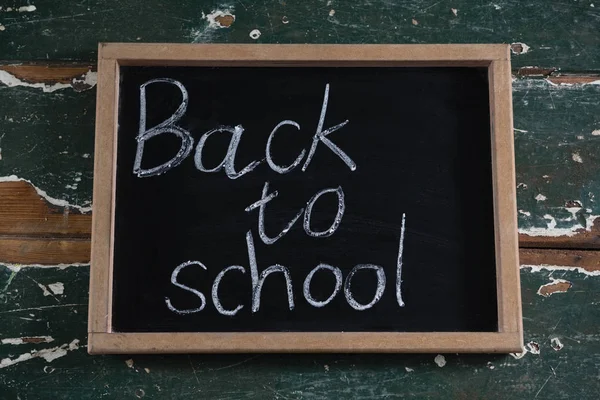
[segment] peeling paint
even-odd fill
[[[455,17],[456,16],[458,15],[458,9],[454,8],[451,8],[451,11]]]
[[[61,270],[66,268],[73,267],[78,267],[89,266],[89,263],[82,263],[60,264],[49,265],[35,264],[15,264],[0,262],[0,265],[4,266],[14,273],[18,273],[21,269],[26,268],[42,268],[47,269],[52,268],[56,268]]]
[[[133,368],[134,364],[134,363],[133,359],[127,359],[126,361],[125,359],[125,364],[126,364],[128,368]]]
[[[445,357],[442,355],[438,354],[434,359],[434,361],[437,365],[440,368],[445,366],[447,362],[446,361]]]
[[[50,196],[43,190],[34,185],[31,181],[23,178],[20,178],[15,175],[0,177],[0,182],[14,182],[23,181],[29,183],[35,189],[38,194],[48,202],[56,206],[67,208],[71,208],[76,209],[80,212],[85,214],[91,212],[92,207],[83,207],[78,205],[72,204],[65,200],[59,199],[54,198]]]
[[[572,287],[572,283],[569,281],[561,279],[557,279],[550,277],[551,282],[543,285],[538,289],[537,294],[544,297],[548,297],[556,293],[565,293]]]
[[[583,161],[579,153],[578,152],[574,152],[572,155],[572,160],[579,163],[583,163]]]
[[[414,369],[407,367],[405,367],[406,372],[411,373],[409,372],[414,372]]]
[[[594,136],[600,136],[600,129],[597,129],[593,131],[590,133]]]
[[[32,337],[10,338],[1,339],[1,343],[4,345],[14,345],[29,344],[48,343],[54,341],[54,338],[51,336],[30,336]]]
[[[58,82],[53,84],[49,84],[41,82],[32,83],[20,80],[20,79],[6,71],[0,69],[0,83],[9,87],[16,87],[18,86],[42,89],[43,92],[48,93],[68,88],[71,88],[78,92],[88,90],[94,87],[97,82],[97,72],[89,71],[80,78],[73,78],[72,83],[64,83]]]
[[[582,267],[568,266],[564,266],[541,264],[543,265],[521,265],[520,269],[525,270],[529,269],[531,273],[535,273],[543,271],[543,270],[551,272],[560,271],[577,272],[589,276],[600,276],[600,270],[590,271]]]
[[[66,355],[70,351],[79,349],[79,339],[74,339],[71,343],[51,348],[43,349],[38,351],[34,350],[28,353],[24,353],[15,358],[5,358],[0,360],[0,369],[4,368],[26,361],[36,358],[43,358],[47,362],[51,362]]]
[[[519,228],[518,231],[521,234],[525,234],[531,236],[558,237],[563,236],[570,237],[575,236],[583,231],[590,231],[596,219],[600,217],[597,215],[589,215],[585,220],[585,227],[579,223],[567,228],[557,228],[557,223],[555,218],[549,214],[544,215],[544,219],[548,221],[546,228],[539,227]]]
[[[544,195],[540,193],[541,194],[536,195],[535,198],[536,201],[539,202],[547,200],[547,197]]]

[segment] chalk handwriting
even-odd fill
[[[181,83],[175,80],[167,78],[152,79],[140,86],[140,110],[139,133],[136,138],[137,142],[137,147],[133,171],[139,177],[148,177],[161,174],[179,165],[189,154],[193,147],[193,139],[189,132],[175,124],[185,113],[189,100],[187,91]],[[174,85],[178,87],[182,96],[181,104],[172,116],[150,129],[146,129],[146,86],[155,83],[166,83]],[[181,145],[179,150],[173,158],[166,162],[158,166],[144,170],[141,166],[145,142],[154,137],[165,133],[172,133],[181,139]]]
[[[286,167],[279,166],[273,161],[271,153],[271,145],[273,137],[280,127],[286,125],[290,125],[295,127],[300,131],[300,125],[294,121],[288,120],[284,120],[277,125],[273,130],[269,136],[267,142],[265,151],[266,155],[266,159],[268,164],[272,170],[280,174],[285,174],[291,171],[300,164],[305,154],[305,150],[303,149],[293,163]]]
[[[344,193],[342,187],[340,186],[335,189],[330,188],[322,190],[314,195],[307,204],[305,213],[303,226],[305,231],[309,236],[316,237],[328,237],[334,234],[341,222],[345,210]],[[313,231],[310,227],[311,216],[313,207],[317,200],[323,195],[329,193],[336,193],[338,198],[338,209],[334,220],[329,228],[323,231]]]
[[[380,300],[385,290],[386,280],[384,269],[380,266],[371,264],[359,264],[353,268],[347,277],[344,284],[344,294],[349,305],[353,308],[360,311],[365,310],[370,308]],[[370,269],[376,271],[377,279],[377,285],[375,294],[370,303],[364,305],[357,302],[354,298],[351,291],[351,285],[352,279],[356,272],[363,269]]]
[[[319,308],[323,307],[332,301],[341,289],[342,281],[342,273],[340,269],[336,267],[327,264],[321,263],[311,271],[307,276],[304,282],[303,288],[303,292],[304,296],[308,303],[315,307]],[[327,270],[331,271],[334,275],[336,282],[334,289],[332,293],[326,300],[322,301],[315,300],[310,293],[310,285],[314,275],[318,270]]]
[[[206,270],[206,266],[200,262],[196,261],[188,261],[181,264],[174,269],[171,275],[171,283],[175,286],[192,293],[196,295],[201,301],[201,305],[194,309],[179,309],[173,306],[170,299],[167,297],[165,297],[165,302],[168,308],[172,311],[178,314],[186,314],[195,313],[203,310],[206,304],[206,300],[204,294],[197,290],[189,287],[178,282],[177,281],[178,274],[185,268],[191,265],[197,265]]]

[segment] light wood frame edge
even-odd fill
[[[518,258],[518,248],[512,119],[512,101],[509,45],[213,45],[100,43],[99,49],[94,178],[94,210],[92,226],[92,257],[91,261],[88,350],[90,354],[125,353],[249,352],[520,352],[523,346]],[[490,116],[492,131],[495,236],[496,246],[499,332],[486,333],[472,332],[355,332],[231,333],[112,333],[110,325],[112,283],[113,215],[118,96],[119,65],[235,65],[254,66],[321,65],[360,66],[369,65],[488,66],[490,89]]]

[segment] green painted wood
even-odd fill
[[[14,345],[0,344],[0,366],[34,351],[48,354],[50,349],[63,348],[63,355],[50,362],[40,356],[0,369],[0,399],[123,399],[130,398],[193,399],[297,399],[344,398],[363,399],[386,398],[495,399],[596,399],[600,389],[597,373],[600,362],[600,310],[598,306],[597,278],[574,272],[522,270],[525,340],[531,350],[539,345],[539,354],[526,353],[520,360],[510,355],[466,355],[444,354],[446,365],[441,368],[435,360],[436,354],[412,355],[257,355],[88,356],[85,350],[89,267],[49,268],[24,268],[18,273],[0,265],[0,340],[49,335],[53,340],[47,343]],[[544,297],[536,294],[540,286],[549,282],[551,277],[569,280],[573,286],[566,292]],[[64,283],[64,293],[44,296],[43,288],[56,282]],[[133,363],[130,368],[126,361],[131,359]],[[559,341],[564,347],[557,351]]]
[[[513,82],[513,90],[519,221],[520,231],[540,235],[566,235],[584,227],[589,228],[595,217],[600,215],[600,162],[600,85],[555,85],[543,79],[518,79]],[[14,175],[28,180],[54,198],[85,207],[90,205],[92,196],[95,89],[78,92],[69,87],[49,93],[33,88],[0,86],[0,103],[4,114],[0,119],[0,177]]]
[[[513,63],[516,67],[535,65],[560,68],[566,71],[579,70],[600,70],[600,5],[591,0],[561,2],[496,0],[483,2],[470,0],[419,1],[415,0],[399,2],[363,0],[347,2],[336,0],[313,0],[297,1],[267,0],[259,2],[234,0],[224,2],[187,0],[174,2],[150,0],[112,1],[91,0],[83,2],[39,0],[34,2],[36,11],[18,12],[19,7],[28,5],[29,0],[13,0],[2,3],[0,22],[5,29],[0,31],[0,55],[5,60],[71,60],[92,61],[96,59],[97,43],[101,41],[145,42],[326,43],[525,43],[529,49],[514,58]],[[235,21],[229,28],[222,28],[202,17],[215,11],[221,11],[235,15]],[[251,39],[250,32],[257,28],[261,33],[258,39]]]

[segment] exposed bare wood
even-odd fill
[[[0,70],[3,70],[13,75],[20,80],[31,83],[35,83],[39,82],[46,83],[72,83],[73,78],[80,78],[89,71],[97,69],[95,65],[80,65],[58,64],[53,65],[33,64],[14,64],[10,65],[0,65]]]
[[[63,236],[83,238],[89,238],[91,230],[91,214],[81,214],[78,210],[54,206],[43,199],[36,191],[32,185],[24,181],[0,182],[0,235],[37,237],[56,236]]]
[[[0,238],[0,263],[19,264],[35,264],[48,265],[82,263],[89,263],[90,257],[90,241],[87,239],[80,240],[76,239],[38,238]]]
[[[591,272],[600,271],[600,251],[588,250],[547,249],[520,249],[520,261],[521,265],[552,265],[572,267],[578,267]]]

